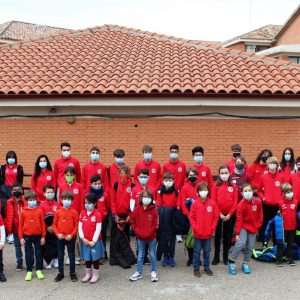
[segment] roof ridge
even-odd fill
[[[5,32],[11,25],[14,21],[10,21],[2,23],[3,24],[8,23],[6,27],[1,31],[3,32],[0,32],[0,35],[4,34]]]

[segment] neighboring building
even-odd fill
[[[29,23],[17,21],[10,21],[0,25],[0,46],[4,44],[9,44],[13,43],[17,41],[32,39],[38,38],[47,35],[54,34],[68,30],[62,28],[47,26]]]
[[[235,143],[241,143],[249,165],[262,148],[271,148],[279,158],[285,146],[293,146],[299,156],[300,142],[300,120],[300,65],[246,53],[239,53],[214,44],[187,40],[111,25],[77,31],[72,31],[6,46],[0,49],[0,157],[3,164],[6,151],[12,149],[17,151],[18,159],[27,171],[31,171],[37,154],[47,153],[52,161],[60,154],[59,143],[66,140],[71,141],[73,153],[83,162],[88,160],[90,147],[97,144],[101,149],[101,159],[106,165],[113,160],[112,151],[120,147],[126,149],[126,161],[132,168],[142,156],[141,150],[144,143],[154,146],[154,158],[161,162],[168,160],[169,145],[179,143],[181,158],[189,165],[192,161],[191,149],[196,145],[202,145],[206,151],[204,161],[212,166],[214,171],[231,156],[230,146]]]
[[[223,43],[223,47],[246,52],[254,52],[260,55],[264,55],[284,60],[288,60],[295,63],[300,63],[300,6],[293,12],[293,13],[283,26],[279,25],[268,25],[232,39]]]

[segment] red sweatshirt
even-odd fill
[[[133,187],[131,192],[130,199],[136,200],[135,201],[135,206],[138,206],[140,202],[139,197],[140,193],[145,189],[146,189],[150,190],[153,194],[153,198],[155,201],[156,197],[156,188],[151,186],[147,183],[145,188],[144,189],[138,181],[138,184]]]
[[[280,167],[278,172],[281,174],[282,174],[283,178],[283,182],[289,182],[289,181],[291,174],[294,174],[295,172],[294,168],[293,170],[290,169],[290,165],[288,162],[287,164],[284,169],[285,170],[281,170]]]
[[[137,206],[134,210],[131,215],[130,222],[131,226],[135,233],[137,238],[140,240],[144,240],[148,241],[156,239],[156,231],[158,227],[159,223],[158,213],[156,208],[155,205],[151,204],[145,209],[142,205]]]
[[[196,184],[193,184],[189,182],[186,182],[182,188],[180,192],[180,196],[178,202],[178,206],[182,211],[184,214],[188,216],[189,214],[189,212],[185,204],[187,199],[190,198],[194,199],[194,200],[198,197],[196,188]]]
[[[294,197],[290,200],[285,199],[287,198],[281,198],[281,200],[279,204],[279,207],[283,218],[284,230],[296,230],[297,228],[297,209],[298,201]]]
[[[237,235],[239,235],[242,228],[243,229],[247,230],[250,234],[255,234],[261,226],[262,225],[263,217],[263,213],[261,200],[257,198],[252,198],[252,200],[250,201],[243,199],[241,201],[238,205],[236,213],[236,220],[235,231]]]
[[[112,163],[109,167],[109,176],[110,188],[112,188],[112,185],[119,180],[119,168],[123,166],[127,166],[129,169],[129,176],[131,179],[131,171],[129,167],[124,163],[120,165],[116,164],[117,163]]]
[[[134,172],[134,182],[136,186],[138,183],[138,173],[140,169],[148,169],[149,171],[149,177],[148,184],[158,189],[161,185],[162,184],[162,180],[161,167],[159,163],[153,160],[152,160],[148,163],[144,160],[136,164],[136,166]]]
[[[34,208],[30,208],[26,207],[22,210],[19,223],[19,239],[23,239],[24,235],[29,236],[37,236],[41,235],[44,239],[46,235],[46,232],[43,213],[42,210],[36,207]]]
[[[46,200],[46,199],[43,193],[43,187],[46,185],[51,184],[54,188],[55,191],[56,187],[56,179],[53,171],[46,169],[43,172],[42,170],[40,174],[36,179],[35,181],[34,177],[34,173],[32,176],[31,179],[31,185],[30,189],[35,191],[37,194],[37,198],[38,202],[40,202]]]
[[[261,177],[261,181],[260,185],[258,189],[258,194],[265,204],[271,206],[276,206],[280,202],[281,196],[281,186],[283,182],[283,178],[281,174],[280,174],[276,171],[275,175],[269,172]]]
[[[249,173],[251,179],[251,183],[253,187],[254,188],[258,189],[259,186],[261,181],[261,176],[267,173],[268,173],[268,169],[267,164],[254,163],[250,168]]]
[[[5,174],[5,182],[3,182],[7,185],[11,185],[10,186],[14,184],[17,180],[17,171],[18,165],[16,164],[11,165],[7,164],[6,163]]]
[[[186,173],[186,165],[180,160],[176,160],[178,161],[174,162],[170,160],[166,163],[163,166],[162,174],[169,173],[173,174],[174,178],[174,181],[176,189],[179,190],[183,187],[185,179]]]
[[[130,196],[132,188],[132,184],[131,180],[128,180],[127,183],[123,184],[119,182],[118,181],[117,192],[114,187],[111,190],[111,210],[113,215],[124,215],[128,216],[130,212]]]
[[[243,197],[242,192],[242,188],[245,183],[251,183],[251,181],[250,177],[247,172],[246,172],[242,174],[238,174],[234,171],[232,175],[232,183],[236,185],[238,190],[238,202],[242,200]]]
[[[65,183],[65,177],[64,173],[66,168],[70,166],[75,167],[76,181],[79,182],[81,181],[81,174],[80,163],[78,159],[73,156],[71,156],[67,158],[61,157],[55,161],[54,168],[54,175],[57,181],[57,184],[58,188],[61,184]]]
[[[235,164],[236,160],[233,158],[232,158],[226,162],[226,166],[228,166],[230,170],[231,175],[233,173],[235,168]],[[246,163],[245,168],[245,169],[247,173],[249,168],[247,164]]]
[[[12,198],[11,198],[7,201],[5,209],[5,225],[8,235],[13,234],[18,234],[19,228],[19,221],[21,213],[26,203],[27,204],[22,196],[18,202],[17,202],[13,196]]]
[[[201,182],[207,182],[211,191],[212,187],[213,187],[213,179],[211,169],[210,167],[202,163],[199,165],[195,163],[189,167],[197,169],[198,173],[197,187]]]
[[[169,207],[178,207],[179,195],[174,192],[172,193],[164,193],[162,196],[160,189],[157,193],[157,197],[156,204],[157,208],[158,206]]]
[[[82,169],[82,177],[81,182],[84,194],[88,194],[90,187],[90,180],[93,175],[98,175],[101,177],[102,183],[103,186],[105,191],[109,192],[109,181],[108,176],[107,167],[100,162],[94,164],[91,160],[90,162],[84,165]]]
[[[210,239],[212,236],[216,228],[219,216],[219,211],[215,201],[211,199],[207,199],[204,201],[198,197],[193,203],[191,207],[190,214],[190,221],[193,232],[195,238],[200,239]]]
[[[78,213],[79,214],[84,208],[84,195],[81,184],[77,182],[74,182],[70,185],[65,182],[64,184],[63,184],[59,187],[60,191],[60,203],[62,203],[62,199],[61,197],[63,192],[67,190],[73,193],[74,199],[73,199],[71,207],[75,209]]]
[[[294,197],[294,199],[295,197],[300,205],[300,172],[298,172],[294,174],[291,174],[289,179],[289,183],[293,186]]]
[[[41,202],[39,208],[42,210],[44,218],[47,215],[53,215],[54,217],[55,212],[62,206],[54,200],[50,201],[48,200],[44,200],[46,201]]]
[[[238,193],[237,188],[235,185],[231,186],[228,185],[228,182],[223,182],[220,186],[214,185],[212,192],[212,198],[217,204],[221,213],[224,215],[230,214],[232,216],[235,212],[237,207],[238,199]]]
[[[83,223],[82,224],[82,229],[84,236],[84,238],[88,240],[88,241],[92,241],[98,223],[102,223],[102,217],[100,212],[94,209],[91,214],[88,215],[87,211],[85,210],[84,210],[80,213],[79,222]],[[100,233],[98,240],[101,240],[101,235]]]
[[[97,209],[101,214],[103,220],[105,220],[107,217],[109,209],[110,211],[111,203],[110,198],[108,194],[105,192],[104,192],[101,198],[98,199],[97,205]]]

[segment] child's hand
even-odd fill
[[[130,216],[129,215],[126,219],[127,224],[130,220]]]
[[[52,226],[49,226],[47,229],[48,232],[52,234],[54,232]]]
[[[94,241],[90,241],[89,244],[90,247],[94,247],[95,246],[95,242]]]
[[[44,245],[45,243],[45,238],[41,238],[40,245]]]
[[[0,244],[0,250],[3,250],[4,246],[4,244]]]
[[[240,241],[239,235],[236,235],[236,241]]]
[[[60,240],[64,239],[64,235],[59,233],[57,236],[58,239]]]
[[[21,246],[24,246],[25,245],[25,241],[26,240],[22,239],[20,241]]]
[[[229,221],[229,220],[231,216],[232,215],[228,214],[224,217],[223,221],[225,222]]]
[[[225,217],[225,214],[224,216],[221,212],[219,216],[223,221]]]
[[[72,238],[72,236],[70,235],[68,235],[64,238],[68,241],[70,241]]]
[[[117,224],[119,221],[119,217],[116,215],[114,219],[114,220]]]
[[[86,245],[88,245],[89,242],[88,241],[86,238],[82,238],[82,242]]]

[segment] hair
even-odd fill
[[[282,168],[282,172],[284,170],[287,164],[287,163],[284,158],[285,154],[286,151],[289,150],[291,154],[291,158],[289,162],[290,164],[290,171],[293,171],[295,166],[295,157],[293,149],[290,147],[286,147],[283,151],[281,160],[280,165],[279,163],[281,170]]]
[[[122,149],[117,149],[113,151],[113,156],[116,157],[124,157],[125,155],[125,151]]]
[[[42,169],[40,168],[39,163],[39,162],[41,158],[45,158],[47,162],[47,167],[45,168],[51,171],[52,171],[52,167],[48,157],[48,156],[43,154],[38,156],[36,161],[35,164],[35,168],[33,178],[36,184],[36,181],[40,174]]]
[[[231,146],[231,150],[234,151],[241,151],[242,149],[242,148],[239,144],[235,144]]]
[[[244,183],[242,186],[242,192],[244,189],[245,188],[250,186],[251,188],[252,189],[253,189],[252,185],[249,183]]]
[[[284,193],[292,191],[293,189],[292,185],[291,185],[288,183],[283,183],[281,186],[281,191]]]
[[[203,147],[199,146],[195,146],[192,150],[192,155],[194,156],[196,152],[199,152],[203,154],[204,156],[204,151]]]
[[[244,162],[245,165],[247,163],[245,157],[241,155],[237,157],[235,161],[236,162],[238,160],[242,160],[240,161]]]
[[[150,197],[152,200],[151,204],[153,204],[153,194],[150,190],[146,189],[142,191],[139,196],[140,204],[142,204],[142,199],[145,195],[146,193],[146,196]]]
[[[15,160],[16,165],[17,163],[17,156],[15,151],[10,150],[10,152],[9,150],[6,154],[6,160],[7,162],[8,158],[14,158]]]
[[[186,172],[186,177],[188,178],[190,172],[196,173],[194,174],[198,176],[199,174],[197,169],[192,167],[190,168],[188,168]]]
[[[16,182],[12,184],[11,189],[13,189],[15,187],[19,187],[23,189],[22,184],[18,182]]]
[[[170,150],[175,150],[179,151],[179,146],[176,144],[172,144],[169,149]]]
[[[300,157],[296,157],[298,158],[295,160],[296,165],[298,163],[300,163]]]
[[[172,173],[168,173],[168,172],[163,175],[163,180],[168,179],[170,179],[174,180],[174,175]]]
[[[278,164],[278,159],[276,158],[278,157],[272,156],[268,158],[267,163],[268,164],[273,164],[271,163]]]
[[[262,149],[256,158],[254,162],[254,164],[256,164],[260,162],[262,157],[264,153],[268,152],[269,153],[269,157],[273,156],[273,154],[271,150],[269,149],[263,149],[263,151]]]
[[[100,149],[96,146],[93,146],[90,150],[90,154],[92,151],[96,151],[100,153]]]
[[[129,170],[128,166],[121,166],[119,169],[119,173],[120,175],[122,171],[123,172],[127,174],[129,174]]]
[[[72,192],[68,190],[66,190],[62,193],[61,198],[64,199],[64,198],[71,199],[73,202],[74,196]]]
[[[75,175],[76,174],[75,169],[73,166],[68,166],[67,168],[66,166],[66,170],[65,168],[64,174],[71,173]]]
[[[228,166],[226,165],[221,165],[218,170],[218,177],[216,181],[216,184],[217,186],[221,186],[223,184],[223,180],[219,177],[221,176],[219,175],[221,170],[226,169],[229,171],[229,175],[230,174],[230,170]],[[228,179],[228,185],[231,186],[233,185],[232,180],[231,174]]]
[[[90,182],[91,183],[92,183],[96,182],[100,180],[102,182],[101,176],[97,174],[96,174],[92,176],[91,175]]]
[[[25,192],[24,197],[26,201],[27,201],[32,198],[35,198],[36,200],[37,196],[36,192],[32,190],[29,190]]]
[[[143,169],[139,169],[138,173],[138,177],[141,173],[142,174],[149,176],[149,170],[145,168],[141,168]]]
[[[144,145],[146,146],[143,146],[142,150],[143,154],[145,152],[153,152],[153,148],[149,145]]]
[[[97,202],[97,198],[95,194],[93,193],[89,193],[85,195],[85,200],[87,200],[87,202],[94,204],[98,203]]]
[[[61,151],[64,146],[67,147],[71,148],[71,147],[70,143],[66,142],[62,142],[60,146],[61,149]]]
[[[199,191],[203,190],[205,188],[207,189],[209,193],[208,192],[208,196],[210,194],[210,190],[209,186],[207,182],[201,182],[197,187],[197,193],[199,193]]]
[[[54,185],[48,184],[46,185],[44,185],[43,188],[43,192],[45,193],[47,189],[53,189],[53,192],[55,190],[53,186]]]

